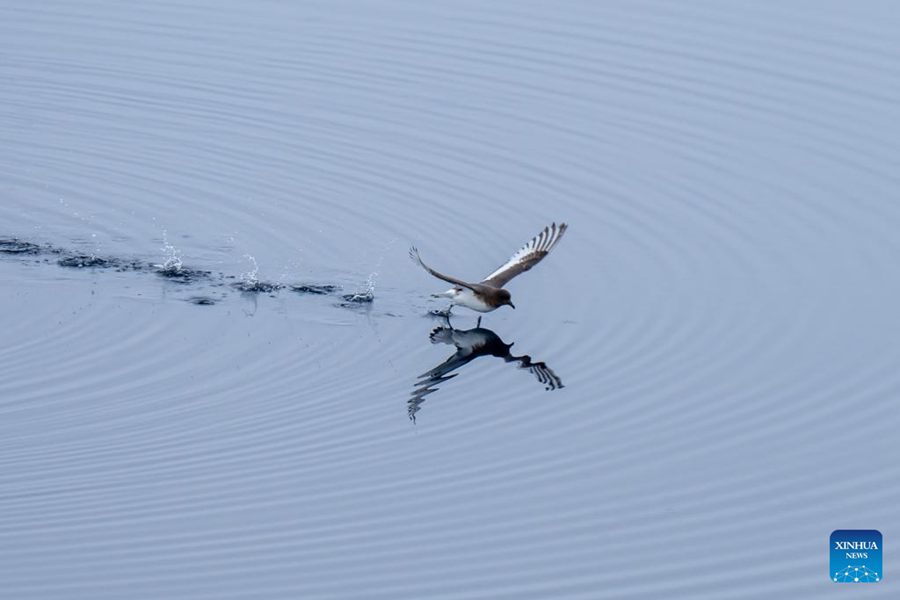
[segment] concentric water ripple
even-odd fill
[[[897,15],[886,5],[799,4],[734,7],[712,2],[521,4],[379,2],[125,5],[98,0],[86,3],[5,4],[0,10],[0,278],[4,341],[0,348],[0,569],[4,594],[17,598],[829,598],[854,592],[828,581],[826,542],[833,528],[878,528],[889,541],[897,530],[898,333],[898,65]],[[548,392],[535,375],[497,356],[478,357],[435,385],[410,422],[407,404],[422,374],[448,358],[455,347],[428,341],[441,303],[428,295],[446,288],[406,259],[412,243],[436,269],[471,280],[484,276],[550,221],[570,223],[570,233],[546,261],[509,285],[518,309],[489,313],[482,322],[518,355],[547,365],[565,386]],[[887,552],[884,578],[869,593],[891,596],[898,562]],[[473,329],[476,318],[459,310],[452,327]]]

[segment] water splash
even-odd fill
[[[250,263],[252,267],[249,272],[242,272],[240,276],[240,281],[232,285],[243,292],[254,293],[273,293],[285,287],[283,284],[260,281],[258,277],[259,267],[255,257],[246,253],[244,256]]]
[[[351,306],[361,304],[368,304],[373,302],[375,296],[376,282],[379,275],[379,270],[383,263],[385,255],[390,248],[395,244],[397,238],[391,238],[384,246],[375,265],[374,269],[369,275],[364,285],[355,292],[351,294],[346,294],[342,296],[343,302],[339,306]]]
[[[252,267],[249,272],[242,272],[240,276],[241,278],[241,283],[245,286],[252,287],[258,284],[259,282],[258,278],[259,268],[258,264],[254,256],[248,254],[244,254],[243,257],[249,261]]]
[[[167,230],[162,230],[162,238],[163,244],[161,249],[166,257],[164,262],[158,267],[165,271],[180,271],[183,265],[182,256],[180,250],[168,241],[167,234]]]
[[[185,268],[183,263],[182,254],[178,248],[168,241],[167,231],[162,229],[162,239],[163,245],[160,247],[164,254],[165,259],[163,263],[152,265],[158,275],[179,283],[191,283],[199,280],[208,278],[212,275],[211,271]]]
[[[93,258],[98,258],[101,253],[101,243],[96,233],[91,233],[91,237],[93,241],[94,246],[90,256]]]
[[[371,273],[368,277],[365,285],[352,294],[346,294],[342,296],[345,304],[365,304],[373,302],[375,295],[376,282],[378,275],[378,271]]]

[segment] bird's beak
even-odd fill
[[[514,309],[515,309],[515,305],[511,302],[507,303]]]

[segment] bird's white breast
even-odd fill
[[[489,312],[496,309],[479,299],[469,288],[463,288],[459,289],[455,288],[447,291],[444,295],[450,298],[453,303],[479,312]]]

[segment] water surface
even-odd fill
[[[13,598],[781,598],[894,597],[900,562],[887,550],[884,582],[851,589],[828,581],[828,536],[833,529],[876,528],[889,544],[900,533],[898,443],[900,249],[898,16],[891,3],[797,2],[782,6],[739,6],[711,2],[431,3],[405,2],[208,2],[131,4],[8,1],[0,9],[0,300],[0,582]],[[448,330],[428,312],[445,307],[429,295],[446,288],[407,259],[411,243],[437,269],[472,280],[485,276],[552,220],[569,222],[569,232],[547,260],[509,285],[516,307],[488,314],[476,334],[491,342],[483,356],[460,356],[452,338],[476,327],[475,316],[459,310]]]

